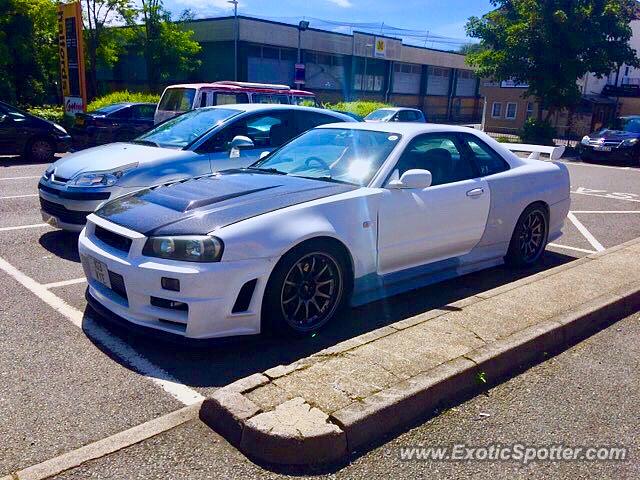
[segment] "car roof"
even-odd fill
[[[381,122],[368,123],[364,122],[353,122],[346,125],[343,123],[333,123],[320,126],[315,128],[347,128],[361,130],[374,131],[399,134],[404,135],[413,135],[427,133],[460,132],[463,133],[478,133],[478,131],[472,128],[453,125],[426,123]]]
[[[390,111],[394,111],[396,112],[401,111],[416,111],[420,112],[420,110],[415,108],[405,107],[383,107],[374,111],[378,111],[383,110]]]
[[[245,112],[252,112],[286,110],[293,110],[306,111],[332,115],[338,117],[346,117],[351,119],[352,118],[342,113],[331,110],[312,107],[299,106],[290,104],[268,104],[252,103],[250,104],[231,104],[208,107],[203,107],[207,109],[214,109],[218,108],[222,109],[237,110]]]

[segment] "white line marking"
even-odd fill
[[[567,217],[576,227],[589,243],[593,246],[596,251],[603,251],[606,249],[598,241],[586,228],[575,216],[572,212],[569,212]]]
[[[20,176],[16,177],[0,177],[0,181],[18,180],[27,179],[34,179],[42,177],[40,176]]]
[[[559,160],[563,163],[570,165],[583,166],[587,167],[602,168],[620,170],[627,170],[636,171],[637,169],[629,167],[621,167],[605,165],[591,164],[566,160]]]
[[[28,197],[36,197],[39,195],[37,194],[26,194],[22,195],[17,195],[0,197],[0,200],[7,199],[25,198]]]
[[[10,231],[23,229],[38,228],[46,227],[50,227],[50,225],[46,223],[42,223],[38,224],[35,224],[18,226],[8,227],[2,227],[0,228],[0,232]]]
[[[576,194],[605,198],[616,200],[626,201],[640,203],[640,199],[626,198],[617,196],[613,196],[610,194],[602,194],[590,193],[586,193],[582,191],[572,191],[569,193]]]
[[[583,214],[594,214],[598,213],[607,214],[640,214],[640,210],[619,210],[597,211],[591,211],[587,210],[589,211],[572,211],[572,213]]]
[[[79,310],[69,305],[65,301],[48,290],[43,286],[14,267],[0,256],[0,269],[9,275],[54,309],[63,315],[75,326],[82,329],[85,333],[138,372],[147,377],[179,401],[186,405],[191,405],[203,400],[203,396],[196,391],[180,383],[167,372],[142,356],[129,345],[123,342],[96,323],[94,319],[85,315]]]
[[[67,286],[86,282],[86,277],[81,277],[83,278],[78,278],[74,279],[50,283],[42,285],[44,288],[49,289]]]
[[[41,480],[52,477],[60,473],[77,467],[88,461],[98,459],[151,438],[181,425],[191,420],[198,418],[199,406],[194,405],[182,408],[178,410],[84,446],[14,473],[12,478],[35,480]]]
[[[549,243],[548,246],[558,248],[571,250],[589,254],[598,253],[594,250],[591,250],[585,249],[569,246],[553,243]]]

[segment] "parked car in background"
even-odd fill
[[[89,302],[96,310],[131,323],[192,339],[256,334],[269,328],[281,333],[310,334],[331,320],[343,304],[357,305],[507,262],[510,266],[527,267],[539,262],[547,244],[559,237],[570,206],[569,172],[566,165],[520,158],[483,133],[464,127],[399,123],[366,124],[353,122],[323,126],[310,130],[250,167],[143,190],[108,203],[88,218],[87,226],[79,238],[79,253],[89,284]]]
[[[78,231],[82,229],[87,215],[104,202],[129,192],[154,185],[180,180],[224,169],[245,167],[257,160],[262,153],[271,151],[303,132],[316,126],[329,123],[351,121],[350,117],[326,110],[288,105],[241,104],[197,109],[168,120],[130,142],[120,142],[91,148],[68,155],[52,164],[45,172],[39,183],[39,192],[43,219],[53,225],[67,230]]]
[[[186,111],[209,106],[216,106],[232,104],[256,103],[277,104],[292,104],[299,105],[311,102],[313,105],[304,106],[317,106],[314,93],[298,90],[292,90],[288,85],[267,84],[243,82],[221,81],[212,83],[189,84],[173,85],[166,88],[163,93],[157,107],[154,119],[156,124]]]
[[[361,122],[364,120],[361,116],[352,112],[338,110],[334,110],[334,111],[350,116],[354,121]]]
[[[53,122],[35,116],[3,102],[0,102],[0,155],[21,155],[37,163],[46,163],[51,161],[56,153],[66,152],[71,145],[71,138],[63,127]]]
[[[92,112],[76,114],[74,125],[71,131],[73,142],[73,147],[77,149],[114,142],[131,140],[154,126],[154,116],[157,104],[149,103],[118,103],[103,107]]]
[[[624,116],[616,119],[612,128],[606,128],[590,134],[584,137],[579,146],[580,154],[580,158],[584,160],[589,160],[609,162],[614,162],[631,161],[637,164],[640,163],[640,116]]]
[[[384,108],[376,110],[368,115],[364,119],[365,122],[414,122],[425,123],[425,119],[424,115],[420,110],[411,108],[398,107],[396,108]]]

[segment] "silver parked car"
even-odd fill
[[[400,107],[382,108],[374,111],[364,118],[364,122],[399,122],[422,123],[426,122],[423,112],[417,109]]]
[[[289,105],[237,104],[193,110],[163,123],[132,141],[115,143],[92,148],[68,155],[49,166],[38,184],[43,220],[64,230],[81,231],[86,221],[86,217],[105,201],[139,189],[226,169],[246,167],[256,161],[263,152],[270,152],[299,134],[316,126],[329,123],[354,121],[346,115],[327,110]]]

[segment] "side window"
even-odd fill
[[[136,105],[132,107],[132,114],[133,118],[143,120],[149,120],[153,119],[155,112],[155,107],[152,105]]]
[[[208,96],[209,96],[207,91],[201,91],[200,96],[200,102],[199,107],[202,108],[207,106],[207,104]]]
[[[410,112],[406,111],[402,110],[404,111],[399,111],[396,115],[397,121],[402,122],[406,122],[410,121],[408,113]]]
[[[248,97],[246,93],[232,94],[234,93],[216,93],[215,105],[223,105],[243,103],[248,103]]]
[[[416,138],[408,145],[397,163],[393,176],[398,178],[405,172],[412,169],[425,169],[431,172],[433,186],[456,182],[473,178],[477,176],[473,165],[466,156],[462,155],[453,135],[433,134],[426,134]]]
[[[484,176],[495,174],[504,171],[509,170],[509,165],[502,157],[482,141],[473,135],[467,134],[462,135],[463,140],[468,147],[475,163],[481,175]]]
[[[300,134],[318,126],[330,123],[341,122],[333,116],[313,112],[297,111],[295,113],[295,120],[296,134]]]
[[[120,109],[108,115],[109,118],[121,120],[131,118],[132,111],[132,107],[128,106]]]
[[[224,151],[228,149],[229,142],[236,136],[240,135],[249,137],[253,141],[256,148],[274,148],[278,147],[295,136],[295,131],[290,125],[289,117],[287,113],[271,113],[254,115],[248,118],[238,120],[227,126],[204,143],[205,144],[198,150],[202,152],[209,152]]]

